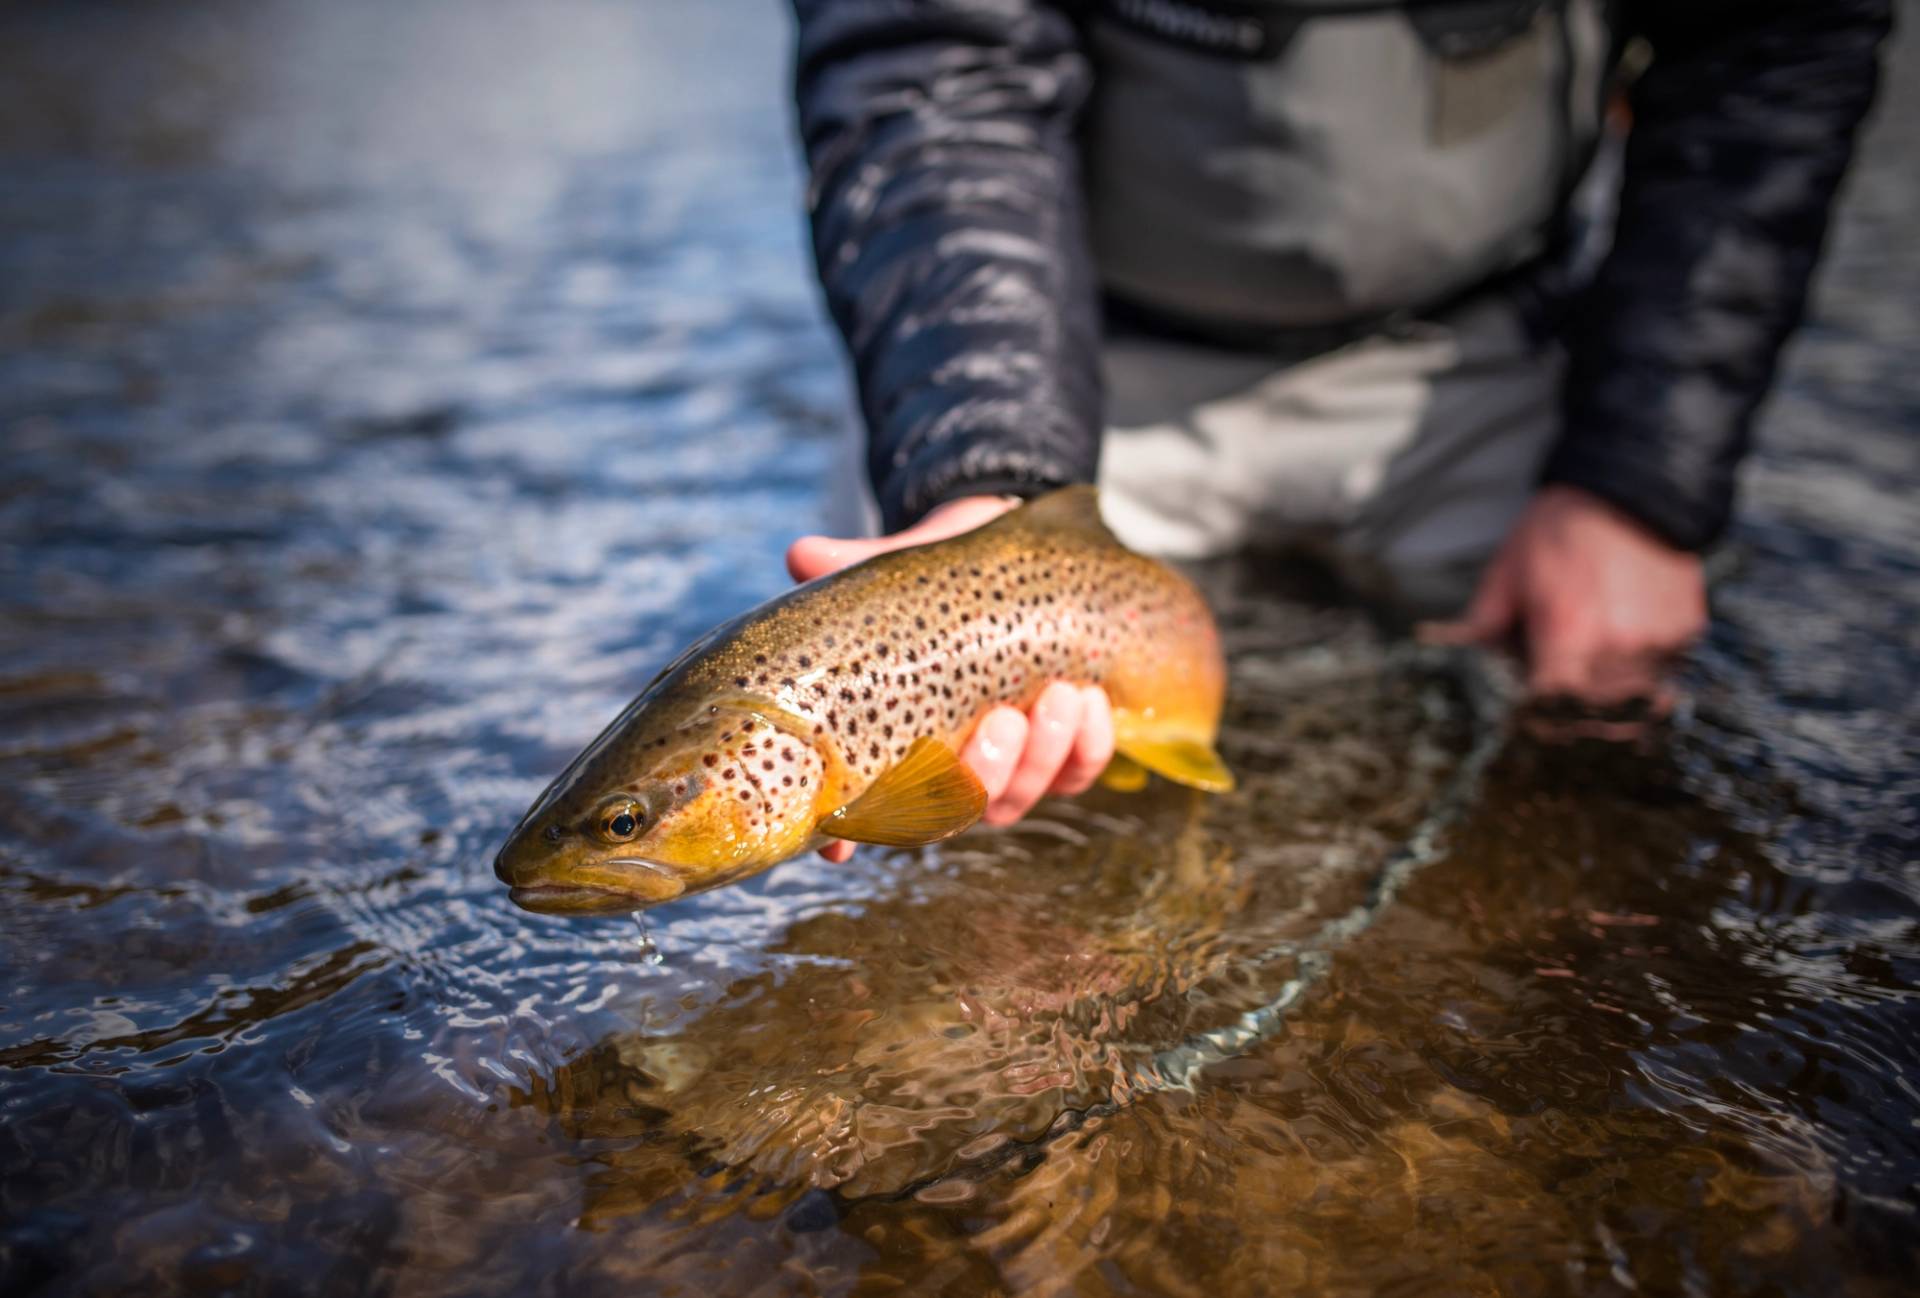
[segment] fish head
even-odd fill
[[[495,871],[519,906],[541,912],[585,914],[633,911],[728,883],[802,851],[813,837],[823,766],[819,755],[787,719],[742,708],[711,706],[663,723],[642,713],[617,723],[554,782],[517,826],[495,859]]]

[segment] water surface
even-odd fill
[[[1904,1293],[1920,1273],[1920,738],[1920,377],[1916,44],[1909,38],[1840,223],[1815,314],[1766,417],[1710,639],[1688,668],[1679,722],[1642,750],[1547,746],[1507,734],[1496,667],[1414,652],[1258,564],[1211,573],[1236,661],[1227,751],[1248,786],[1232,799],[1098,794],[935,851],[804,862],[652,913],[653,959],[632,920],[569,921],[516,911],[488,869],[492,851],[540,786],[683,642],[781,586],[780,549],[821,518],[847,398],[807,268],[784,83],[786,29],[770,4],[192,2],[13,6],[0,19],[0,1238],[0,1290],[35,1292],[925,1294]]]

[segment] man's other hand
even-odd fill
[[[1104,769],[1114,752],[1111,709],[1101,688],[1057,682],[1049,684],[1026,713],[1005,705],[990,710],[977,725],[960,755],[985,786],[990,801],[984,819],[992,825],[1009,825],[1024,816],[1040,798],[1050,793],[1071,796],[1087,789]],[[795,581],[808,581],[877,554],[947,538],[981,526],[1014,506],[1008,499],[982,496],[959,499],[939,507],[911,528],[880,538],[850,540],[807,535],[792,543],[785,559]],[[828,859],[842,862],[852,854],[854,844],[837,840],[821,850]]]
[[[1460,621],[1423,627],[1422,638],[1441,643],[1519,646],[1525,658],[1529,691],[1537,698],[1571,699],[1599,709],[1645,702],[1658,714],[1670,709],[1671,695],[1665,678],[1672,661],[1701,635],[1708,623],[1703,565],[1699,555],[1673,548],[1615,507],[1576,487],[1549,484],[1535,496],[1483,574],[1473,600]],[[1627,736],[1638,730],[1630,725],[1600,732]]]

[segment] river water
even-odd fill
[[[1920,1271],[1920,509],[1919,43],[1908,37],[1842,214],[1814,313],[1767,414],[1714,613],[1672,730],[1635,749],[1550,746],[1510,732],[1498,665],[1397,646],[1360,615],[1249,569],[1210,573],[1235,658],[1227,753],[1247,783],[1232,799],[1100,793],[934,851],[808,861],[632,919],[570,921],[516,911],[490,872],[491,853],[540,786],[683,642],[782,585],[782,546],[819,523],[848,400],[807,266],[785,83],[787,26],[770,3],[567,0],[95,3],[12,5],[0,18],[0,1291],[22,1293],[821,1294],[1906,1293]]]

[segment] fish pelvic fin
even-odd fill
[[[988,801],[985,787],[949,746],[933,737],[922,737],[854,801],[823,818],[817,826],[820,833],[852,841],[887,846],[917,846],[939,841],[965,830],[982,818]]]
[[[1116,709],[1114,718],[1117,752],[1145,769],[1175,782],[1209,792],[1231,792],[1235,786],[1234,776],[1208,741],[1143,725],[1140,719],[1126,710]]]

